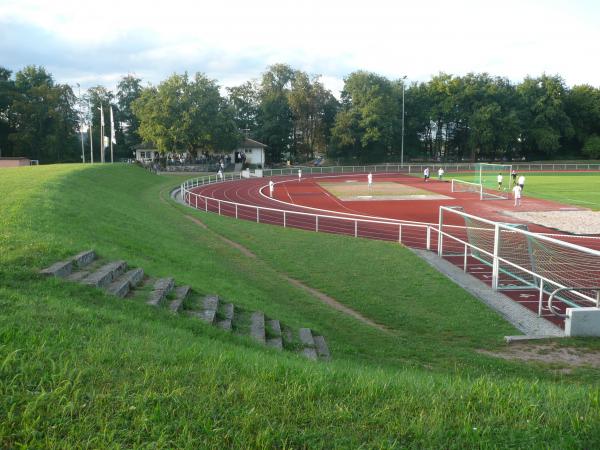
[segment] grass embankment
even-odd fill
[[[7,170],[0,173],[0,401],[0,447],[101,447],[110,446],[205,447],[323,447],[490,446],[591,447],[600,442],[600,391],[594,381],[598,371],[582,369],[564,378],[547,368],[503,361],[477,354],[476,350],[498,348],[503,335],[516,332],[509,325],[403,248],[393,244],[290,230],[194,212],[159,199],[178,178],[158,177],[133,167],[54,166]],[[310,326],[326,336],[335,360],[329,364],[314,364],[292,355],[264,349],[245,338],[230,335],[189,318],[175,317],[137,302],[115,299],[88,287],[38,277],[37,269],[87,248],[95,248],[103,257],[121,258],[155,276],[172,276],[201,293],[216,293],[246,309],[260,309],[292,326]],[[284,280],[282,273],[306,282],[389,329],[386,333],[340,314]],[[211,230],[246,245],[259,257],[252,259],[224,243]],[[209,225],[206,231],[183,216],[191,214]]]

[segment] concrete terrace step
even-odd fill
[[[90,275],[91,271],[87,270],[83,270],[75,272],[74,272],[66,276],[65,279],[69,281],[75,282],[79,282],[85,278],[86,277]]]
[[[72,273],[74,267],[82,268],[86,266],[94,260],[96,256],[94,250],[89,250],[80,253],[67,260],[55,263],[51,266],[40,271],[41,274],[48,276],[66,277]]]
[[[180,286],[175,289],[175,299],[169,304],[169,308],[173,313],[178,313],[181,308],[183,303],[187,297],[191,289],[190,286]]]
[[[265,329],[265,320],[264,313],[260,312],[253,312],[251,318],[251,329],[250,333],[252,338],[263,344],[267,343],[266,342]]]
[[[224,305],[224,311],[225,319],[218,322],[217,325],[221,328],[227,331],[231,331],[232,329],[232,324],[234,317],[234,305],[230,303]]]
[[[305,347],[314,347],[315,345],[314,339],[310,328],[300,328],[299,331],[299,336],[301,344]]]
[[[58,262],[52,265],[51,266],[40,271],[40,274],[48,276],[54,276],[63,278],[71,274],[73,268],[73,264],[71,260]]]
[[[114,280],[120,276],[126,270],[127,266],[126,261],[115,261],[104,265],[94,272],[90,274],[81,280],[82,283],[100,288],[108,286]]]
[[[305,347],[301,352],[302,355],[311,360],[316,360],[319,358],[315,349],[310,347]]]
[[[146,303],[152,306],[160,306],[168,294],[170,293],[174,286],[174,279],[171,277],[156,280],[153,287],[153,291],[150,293],[149,299]]]
[[[214,324],[215,322],[217,312],[219,304],[219,297],[216,295],[209,295],[204,298],[203,303],[203,311],[198,315],[201,319],[210,324]]]
[[[330,361],[331,357],[327,344],[324,337],[322,336],[314,336],[314,340],[316,348],[316,352],[317,352],[319,358],[325,360]]]
[[[267,339],[266,344],[268,346],[274,348],[278,350],[283,350],[283,341],[281,336],[277,337]]]
[[[136,286],[140,283],[144,276],[144,271],[140,268],[130,270],[118,278],[109,285],[106,289],[109,293],[117,296],[122,298],[126,296],[132,288]]]

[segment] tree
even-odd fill
[[[593,135],[600,135],[600,89],[587,85],[575,86],[568,91],[565,101],[565,111],[573,125],[573,133],[572,140],[568,143],[570,151],[574,154],[578,154],[588,140]]]
[[[89,88],[87,92],[86,97],[90,107],[89,116],[90,123],[92,124],[92,135],[94,155],[94,162],[98,162],[102,161],[101,155],[101,151],[104,140],[101,137],[101,131],[100,127],[101,123],[101,112],[100,108],[102,104],[103,119],[105,125],[104,136],[110,138],[110,106],[118,112],[115,102],[115,97],[113,93],[103,86],[98,85],[94,87]],[[105,162],[110,161],[110,156],[105,148]],[[118,119],[115,124],[118,125]],[[118,145],[117,150],[120,149]]]
[[[294,73],[292,68],[284,64],[271,65],[263,75],[260,86],[260,104],[257,117],[258,130],[257,136],[264,144],[268,145],[266,152],[267,161],[276,162],[280,161],[284,152],[289,152],[291,148],[293,129],[293,119],[288,97]]]
[[[122,149],[129,156],[136,145],[141,144],[141,139],[138,133],[139,125],[139,121],[132,108],[133,102],[140,97],[142,90],[141,79],[132,75],[128,75],[123,77],[117,86],[117,116],[115,119],[120,126],[118,128],[121,132],[117,135],[118,149]]]
[[[259,88],[256,83],[251,80],[239,86],[228,88],[229,100],[234,112],[234,119],[237,126],[240,130],[255,133],[258,127],[257,119],[259,108]]]
[[[387,158],[394,153],[393,149],[398,142],[398,137],[401,132],[398,119],[400,115],[400,102],[398,98],[398,89],[386,78],[373,73],[360,71],[352,73],[345,81],[345,85],[342,93],[342,102],[341,109],[336,118],[335,125],[332,131],[333,155],[346,155],[364,162],[381,160]]]
[[[558,76],[543,75],[537,79],[528,77],[516,88],[519,95],[522,128],[521,141],[522,152],[528,157],[553,157],[558,154],[562,142],[572,137],[574,130],[570,119],[565,111],[565,104],[566,90],[563,80]]]
[[[55,84],[53,78],[43,67],[28,66],[15,74],[14,88],[9,103],[7,116],[11,129],[8,135],[8,140],[11,145],[13,155],[25,156],[45,162],[68,161],[80,161],[80,149],[78,145],[76,132],[77,124],[77,114],[74,107],[76,100],[71,88],[67,85]]]
[[[586,139],[585,143],[582,150],[583,154],[592,159],[600,159],[600,136],[596,135],[592,135]]]
[[[219,93],[219,87],[215,81],[198,72],[192,80],[191,81],[187,73],[182,75],[174,74],[157,87],[144,89],[141,95],[132,105],[134,113],[140,121],[138,133],[146,141],[155,143],[161,153],[176,150],[192,151],[198,149],[209,151],[222,150],[232,150],[239,143],[240,135],[235,124],[233,109]]]
[[[9,136],[14,130],[10,121],[10,107],[14,93],[14,82],[11,78],[12,71],[0,66],[0,154],[5,156],[12,155],[12,146],[9,140]]]

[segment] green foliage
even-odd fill
[[[217,83],[198,72],[192,80],[186,73],[182,75],[175,74],[155,88],[144,89],[140,97],[133,102],[132,109],[140,122],[138,133],[145,141],[155,143],[160,152],[179,150],[192,151],[196,150],[217,151],[228,151],[235,148],[241,139],[234,121],[234,111],[221,96]]]
[[[69,85],[55,84],[53,78],[43,67],[28,66],[16,73],[14,82],[10,80],[10,71],[3,68],[0,72],[0,144],[3,150],[2,156],[23,156],[39,160],[44,163],[59,161],[80,161],[80,153],[76,134],[77,116],[74,108],[76,99]]]
[[[587,156],[591,159],[600,159],[600,136],[596,135],[592,135],[586,139],[585,143],[583,147],[582,153]]]

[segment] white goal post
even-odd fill
[[[480,200],[483,199],[483,184],[477,183],[469,182],[457,179],[451,179],[451,192],[455,193],[456,192],[471,192],[475,193],[479,195]]]

